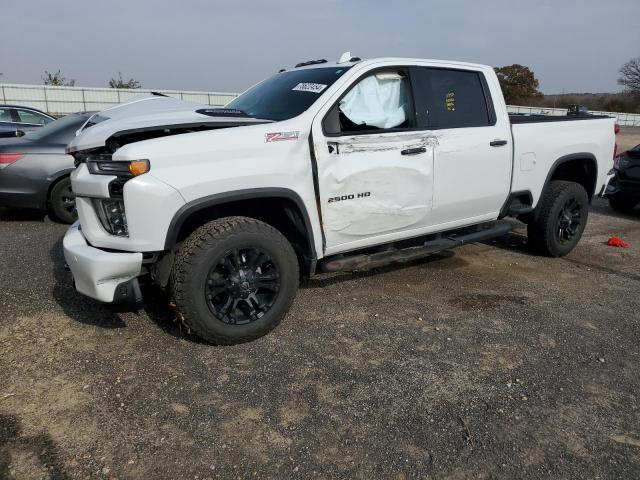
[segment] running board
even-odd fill
[[[498,222],[490,227],[481,229],[475,232],[459,235],[453,234],[447,237],[427,241],[421,246],[390,250],[368,254],[356,254],[330,258],[319,261],[319,271],[324,272],[332,272],[366,270],[383,266],[393,263],[404,263],[419,259],[440,251],[475,242],[483,241],[509,233],[513,228],[511,222]]]

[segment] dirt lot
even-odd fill
[[[65,227],[26,212],[0,211],[0,293],[0,478],[400,478],[640,478],[640,271],[640,212],[628,217],[613,214],[602,200],[593,207],[588,230],[579,247],[566,259],[539,258],[528,254],[523,236],[515,234],[492,244],[475,244],[402,268],[386,268],[374,274],[336,275],[315,279],[301,291],[289,315],[277,330],[263,339],[241,346],[218,348],[200,342],[181,331],[168,308],[150,305],[140,312],[118,312],[77,295],[63,269],[61,240]],[[607,247],[604,241],[615,233],[632,243],[628,250]]]
[[[619,151],[623,151],[628,149],[636,145],[640,144],[640,127],[622,127],[620,132],[617,137],[617,142],[619,147]]]

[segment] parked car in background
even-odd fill
[[[74,136],[76,131],[84,124],[91,115],[90,113],[76,113],[61,118],[37,130],[26,133],[23,137],[0,139],[0,205],[12,207],[33,208],[49,211],[57,220],[71,224],[76,218],[75,197],[71,189],[69,174],[74,168],[74,158],[65,154],[65,147]]]
[[[569,105],[567,112],[568,117],[569,116],[580,116],[589,115],[589,111],[587,107],[583,105],[571,104],[573,105]]]
[[[0,105],[0,137],[12,137],[21,136],[21,132],[26,132],[37,129],[56,120],[56,118],[48,114],[33,108],[14,105]]]
[[[609,200],[610,206],[617,211],[626,213],[631,212],[640,201],[640,144],[623,153],[614,160],[614,168],[615,176],[608,185],[606,194]]]

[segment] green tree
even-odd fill
[[[517,64],[500,67],[495,68],[506,103],[511,105],[524,104],[533,101],[537,101],[542,98],[542,93],[538,90],[539,84],[532,70],[525,66]]]
[[[126,81],[123,78],[121,72],[118,72],[118,78],[111,78],[109,81],[109,88],[128,89],[137,89],[141,88],[141,83],[138,81],[132,78]]]
[[[640,57],[637,57],[630,60],[621,66],[619,72],[621,76],[618,80],[618,84],[625,86],[630,92],[640,93]]]
[[[60,69],[53,73],[45,71],[45,75],[41,77],[45,85],[60,86],[75,86],[75,79],[68,79],[62,76]]]

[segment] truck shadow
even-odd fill
[[[12,455],[18,458],[31,457],[36,461],[38,465],[31,465],[38,470],[29,473],[34,476],[43,469],[47,470],[48,478],[57,479],[66,479],[70,477],[63,469],[59,456],[58,448],[48,434],[44,433],[28,436],[23,436],[20,422],[16,416],[7,414],[0,414],[0,478],[13,478],[10,468],[12,464]]]
[[[386,266],[367,270],[349,272],[323,273],[302,282],[300,288],[304,289],[307,288],[320,288],[342,283],[348,281],[366,278],[377,275],[401,270],[412,267],[426,267],[430,264],[441,261],[451,259],[455,256],[455,252],[451,250],[445,250],[440,252],[434,253],[424,258],[408,262],[390,264]],[[455,266],[459,266],[458,261]]]
[[[62,249],[62,237],[60,237],[50,250],[49,254],[52,261],[55,282],[52,293],[53,297],[67,316],[77,322],[109,329],[127,327],[119,314],[132,309],[121,309],[111,306],[105,305],[77,293],[74,287],[70,272],[65,271],[65,262]]]
[[[526,233],[515,231],[514,231],[502,236],[482,242],[482,244],[506,250],[517,252],[529,256],[537,256],[529,247]]]
[[[175,337],[191,341],[195,343],[207,343],[193,335],[189,334],[188,330],[178,319],[175,311],[170,307],[167,294],[157,287],[148,285],[142,287],[144,301],[143,305],[113,305],[103,304],[80,294],[75,290],[70,272],[65,271],[65,262],[62,249],[62,236],[51,248],[49,254],[52,261],[55,281],[52,293],[53,297],[66,316],[79,323],[107,329],[116,329],[128,327],[123,317],[133,314],[145,314],[164,332]]]
[[[147,285],[142,286],[143,302],[142,308],[149,319],[155,323],[163,332],[176,338],[198,344],[211,344],[191,333],[188,327],[181,322],[178,314],[175,309],[171,307],[168,293],[155,285]]]

